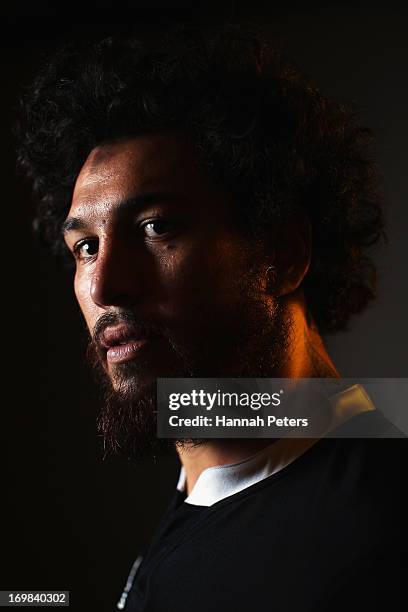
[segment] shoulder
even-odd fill
[[[351,419],[339,427],[328,437],[320,441],[322,452],[326,454],[332,477],[339,480],[356,481],[364,488],[365,483],[368,487],[373,485],[391,487],[396,479],[400,482],[402,466],[408,467],[408,450],[407,437],[379,411],[374,411],[361,414]]]
[[[327,437],[318,441],[305,453],[288,466],[259,485],[259,492],[254,488],[253,495],[262,497],[265,505],[275,507],[281,497],[293,507],[298,508],[300,503],[303,516],[308,515],[312,520],[332,517],[332,521],[354,524],[371,522],[378,524],[383,520],[393,525],[402,520],[403,512],[408,513],[408,505],[404,482],[408,467],[408,438],[384,437]],[[377,427],[377,435],[392,430],[393,426],[380,414],[355,417],[360,423],[353,422],[354,434],[358,434],[356,427],[360,427],[360,436],[370,424],[371,431]]]
[[[319,441],[311,451],[315,456],[311,457],[309,485],[314,504],[321,519],[338,525],[343,534],[348,528],[358,540],[365,535],[369,538],[375,533],[375,542],[399,538],[408,512],[408,497],[405,490],[405,477],[408,467],[408,444],[406,438],[381,437],[373,438],[327,438]],[[372,419],[379,431],[386,431],[390,425],[383,421],[382,415],[375,415]]]
[[[319,460],[325,464],[321,467],[323,475],[335,486],[347,486],[362,495],[370,491],[378,491],[378,496],[384,490],[400,492],[402,488],[401,476],[404,468],[408,468],[408,440],[404,434],[378,411],[361,413],[339,427],[331,435],[316,443],[320,450]]]

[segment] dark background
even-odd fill
[[[13,15],[2,19],[1,115],[3,123],[1,148],[2,188],[2,353],[1,449],[8,452],[1,464],[1,488],[0,589],[70,589],[72,610],[112,611],[133,560],[146,543],[175,485],[178,472],[177,461],[171,457],[155,465],[148,461],[135,466],[121,458],[102,460],[102,449],[94,427],[99,401],[84,363],[85,329],[75,303],[69,275],[36,244],[31,233],[32,201],[27,187],[17,176],[10,128],[15,119],[18,95],[47,55],[63,41],[72,37],[92,38],[134,22],[142,31],[178,20],[195,23],[260,20],[307,74],[313,77],[325,93],[357,107],[363,122],[375,130],[387,212],[389,244],[379,255],[380,298],[368,311],[353,320],[349,331],[326,339],[335,362],[343,376],[390,377],[407,376],[407,278],[407,116],[407,11],[390,2],[287,2],[283,8],[271,2],[156,2],[101,2],[94,6],[91,18],[71,6],[37,1],[34,9],[16,5]]]

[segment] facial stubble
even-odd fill
[[[252,280],[248,277],[246,283],[241,283],[239,302],[233,306],[234,317],[237,322],[236,333],[225,339],[218,337],[209,338],[208,333],[200,336],[197,331],[203,328],[202,321],[196,321],[197,326],[191,334],[192,341],[188,343],[167,326],[145,321],[146,327],[160,333],[167,341],[173,356],[172,362],[177,364],[177,372],[171,377],[194,378],[216,377],[253,378],[274,377],[281,369],[290,347],[291,326],[286,309],[280,299],[265,299],[261,297]],[[120,454],[132,459],[138,459],[148,456],[156,457],[163,453],[191,444],[204,444],[206,440],[185,440],[163,439],[157,437],[156,380],[143,382],[146,363],[136,360],[118,365],[108,372],[94,333],[88,348],[88,356],[96,376],[98,387],[102,393],[102,406],[98,419],[98,430],[103,440],[105,455]],[[211,368],[211,364],[202,362],[202,354],[215,354],[217,343],[224,341],[230,352],[233,369],[227,359]],[[103,315],[105,319],[99,322],[99,330],[109,323],[139,323],[130,310]],[[204,307],[201,312],[208,312]],[[157,377],[164,376],[158,372]],[[223,327],[221,320],[219,328]]]

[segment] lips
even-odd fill
[[[108,328],[104,332],[100,344],[106,351],[106,358],[109,363],[118,364],[126,362],[136,358],[141,350],[151,339],[155,337],[153,334],[149,334],[141,329],[138,330],[124,325]]]

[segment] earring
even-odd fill
[[[267,287],[269,288],[273,287],[276,283],[277,277],[277,271],[275,266],[271,265],[266,270],[265,274]]]

